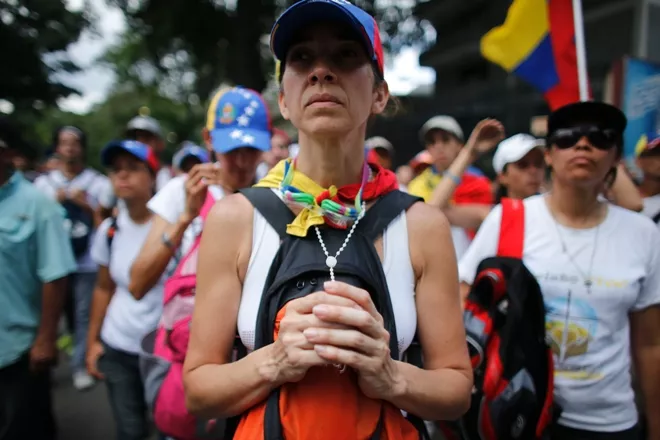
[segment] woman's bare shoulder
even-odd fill
[[[419,202],[411,206],[407,212],[407,220],[409,235],[425,237],[424,236],[430,233],[434,236],[442,235],[449,232],[450,226],[448,219],[440,209],[425,203]]]
[[[217,201],[210,211],[206,220],[205,225],[211,225],[212,228],[222,227],[224,229],[232,229],[241,230],[252,225],[253,211],[253,206],[242,194],[232,194]]]
[[[220,261],[226,261],[228,266],[235,267],[240,280],[244,279],[251,254],[252,242],[252,231],[254,210],[251,203],[243,196],[239,194],[233,194],[222,199],[215,203],[205,222],[202,242],[206,238],[209,243],[222,243],[222,246],[212,245],[207,255],[216,263]]]
[[[428,266],[427,262],[432,259],[437,259],[441,261],[449,261],[446,259],[455,259],[455,255],[449,222],[441,210],[425,203],[415,203],[406,213],[410,257],[414,270],[418,279]]]

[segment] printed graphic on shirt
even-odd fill
[[[598,326],[598,317],[596,312],[586,301],[574,297],[570,290],[565,297],[546,299],[546,333],[550,341],[551,348],[555,359],[555,374],[579,380],[598,380],[602,378],[602,373],[595,371],[586,371],[579,362],[570,362],[574,359],[586,355],[589,349],[589,344],[594,340]]]

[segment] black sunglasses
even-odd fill
[[[571,128],[558,129],[549,136],[549,145],[555,145],[561,149],[567,149],[575,146],[582,137],[586,137],[590,143],[596,148],[602,150],[608,150],[615,147],[619,139],[618,133],[614,130],[610,129],[604,129],[594,126],[580,126]]]

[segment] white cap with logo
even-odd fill
[[[545,141],[530,135],[521,133],[510,137],[502,141],[497,148],[492,161],[493,168],[498,175],[503,172],[505,166],[510,163],[515,163],[521,159],[531,151],[536,148],[540,148],[545,145]]]

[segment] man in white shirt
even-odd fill
[[[155,214],[152,226],[144,246],[132,267],[129,291],[138,299],[148,291],[166,271],[174,269],[170,261],[176,262],[186,255],[204,226],[199,214],[208,194],[217,200],[242,188],[248,187],[255,182],[257,166],[261,160],[262,153],[271,150],[271,131],[268,111],[260,95],[253,91],[238,86],[230,89],[218,91],[211,100],[207,115],[207,122],[203,135],[207,148],[213,152],[218,162],[195,165],[187,175],[176,176],[148,202],[148,208]]]
[[[85,165],[86,138],[82,130],[72,126],[65,126],[55,132],[53,149],[59,158],[58,168],[37,178],[34,183],[39,190],[61,204],[67,213],[66,223],[77,262],[77,270],[73,277],[74,335],[75,344],[72,362],[74,387],[80,391],[93,386],[94,381],[86,372],[85,361],[86,341],[92,295],[96,278],[97,266],[92,260],[90,254],[91,241],[99,220],[95,213],[109,183],[106,177]]]

